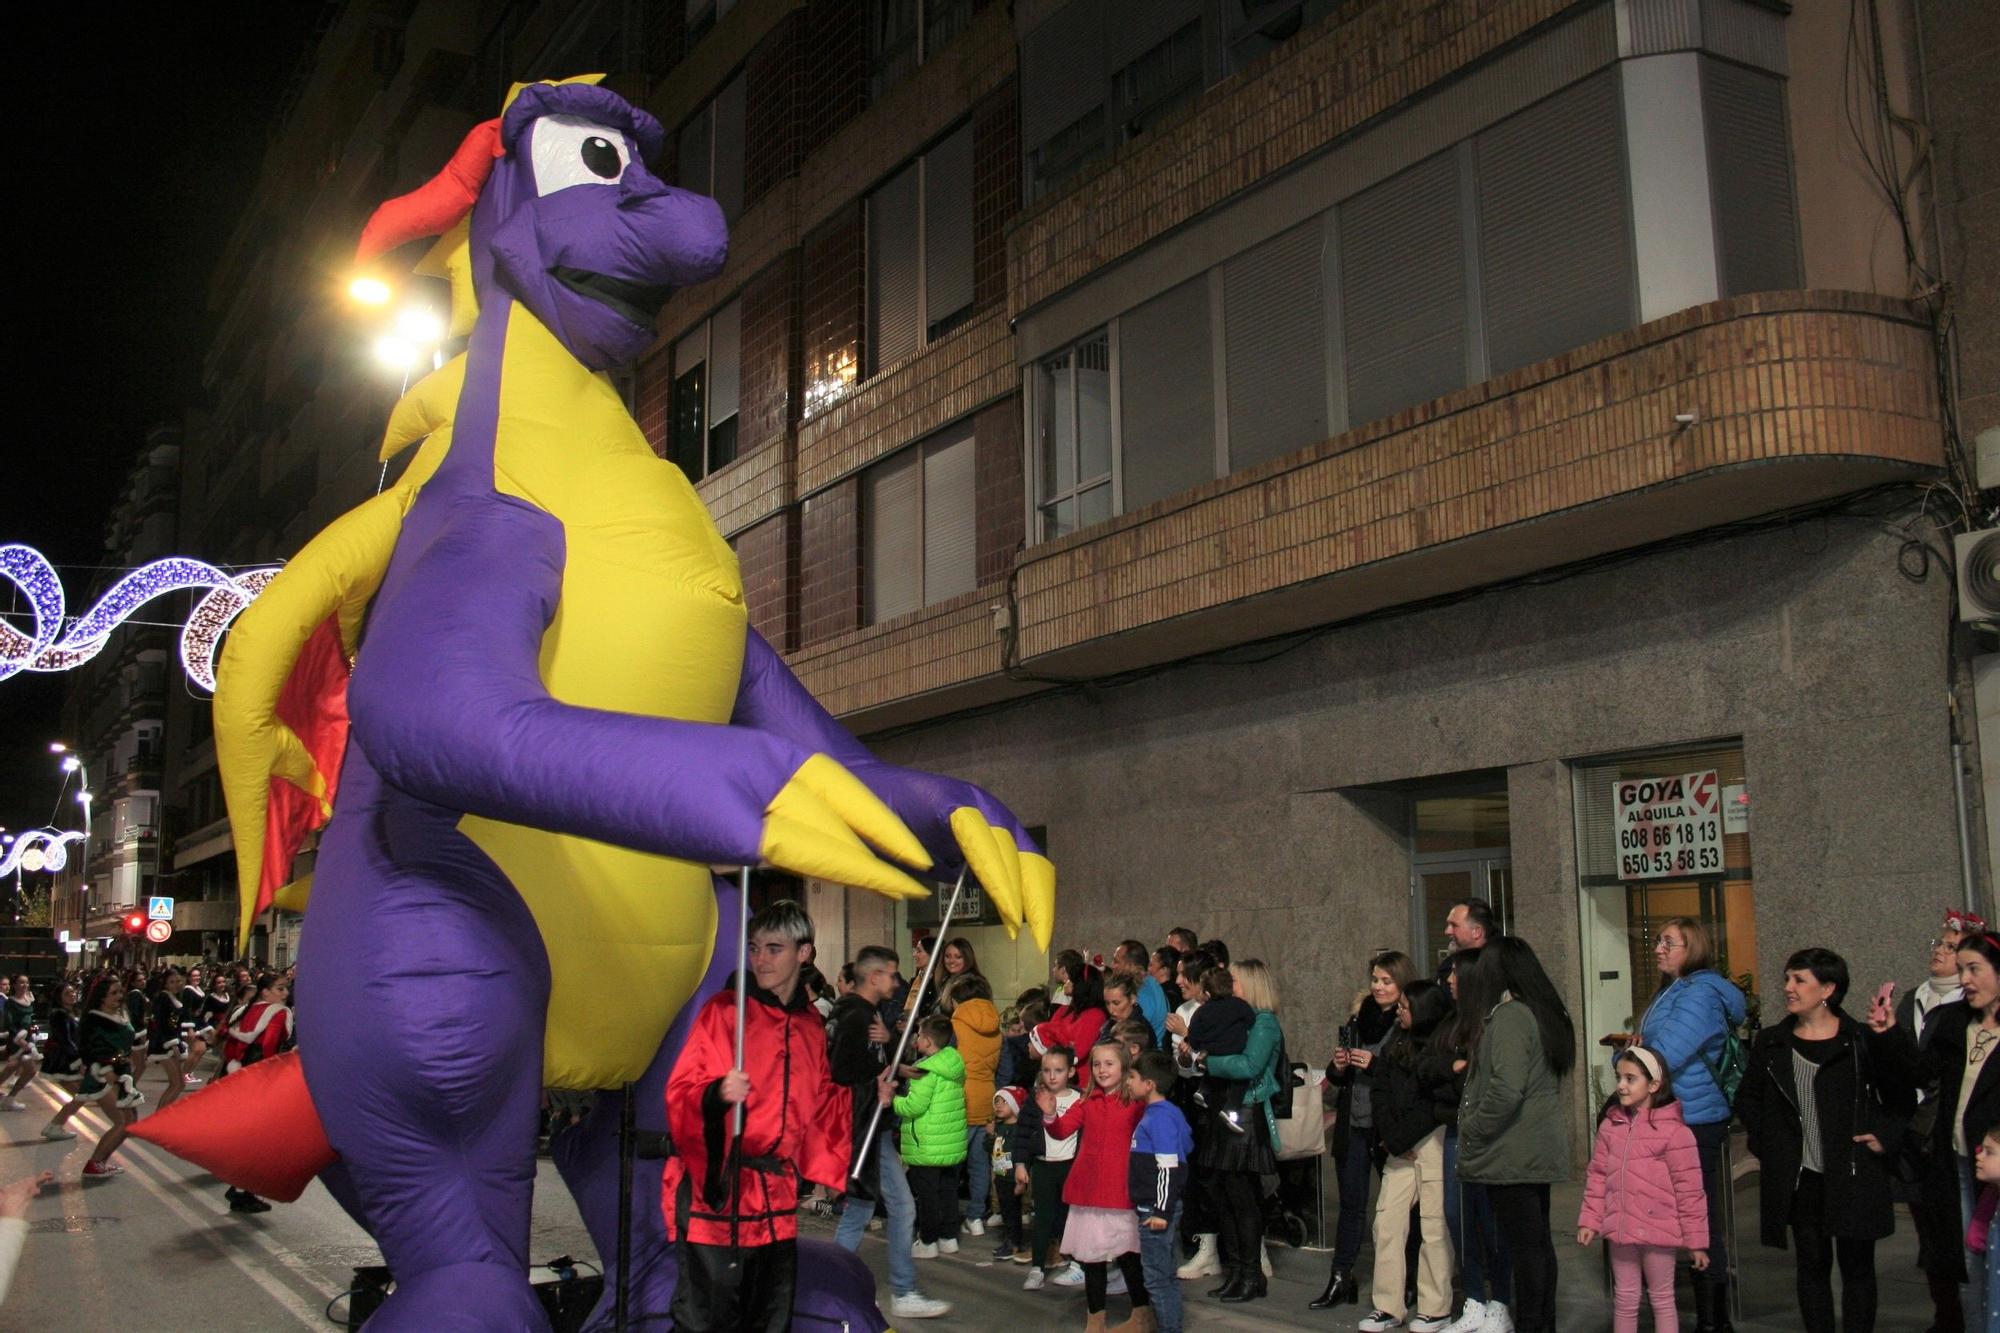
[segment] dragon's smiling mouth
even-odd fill
[[[673,290],[670,286],[642,284],[618,279],[588,270],[565,266],[556,266],[549,269],[550,275],[567,288],[610,309],[635,324],[650,328]]]

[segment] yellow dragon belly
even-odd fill
[[[744,656],[747,622],[738,563],[680,470],[654,456],[608,381],[584,371],[539,323],[517,306],[510,322],[495,455],[496,487],[551,513],[564,525],[565,563],[559,609],[543,640],[543,678],[553,698],[578,706],[694,721],[725,723],[733,711]],[[467,815],[459,827],[507,873],[538,922],[547,949],[553,982],[545,1039],[545,1084],[565,1088],[609,1088],[638,1078],[709,964],[716,921],[711,872],[701,865]]]

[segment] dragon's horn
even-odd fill
[[[470,131],[443,170],[418,189],[380,204],[366,224],[357,248],[357,262],[364,264],[414,239],[442,234],[470,212],[492,170],[493,162],[505,153],[500,137],[501,123],[498,118],[478,124]]]

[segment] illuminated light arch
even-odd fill
[[[44,871],[52,873],[61,871],[67,863],[66,845],[83,841],[86,835],[80,831],[56,832],[36,828],[21,835],[0,856],[0,878],[13,874],[17,869],[31,873]]]
[[[114,630],[149,600],[174,592],[207,588],[183,629],[179,648],[183,667],[198,686],[214,692],[214,653],[224,630],[279,572],[275,565],[232,573],[184,556],[153,561],[121,577],[86,613],[65,625],[65,596],[55,568],[41,553],[23,544],[0,545],[0,577],[12,582],[27,601],[33,616],[32,633],[0,620],[0,681],[24,671],[51,673],[72,669],[98,655]]]

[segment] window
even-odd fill
[[[746,88],[744,76],[740,73],[680,129],[678,183],[686,189],[714,197],[732,224],[742,212],[744,197],[744,169]]]
[[[1717,746],[1579,763],[1573,768],[1584,1003],[1579,1035],[1592,1044],[1611,1032],[1632,1032],[1661,983],[1654,952],[1661,926],[1670,917],[1687,916],[1709,926],[1718,971],[1753,993],[1756,987],[1757,935],[1750,829],[1750,793],[1741,745]],[[1600,1062],[1591,1070],[1592,1095],[1600,1100],[1610,1092],[1608,1066]],[[1644,856],[1633,846],[1639,834],[1648,835]]]
[[[965,425],[871,467],[862,477],[862,526],[864,550],[864,622],[875,624],[972,591],[976,587],[975,462],[973,432]]]
[[[1216,473],[1215,425],[1209,281],[1205,275],[1176,288],[1122,316],[1118,322],[1122,511],[1139,508],[1213,478]]]
[[[720,18],[734,8],[736,0],[685,0],[685,26],[691,43],[697,41],[709,31]]]
[[[1461,387],[1467,382],[1468,292],[1457,153],[1446,150],[1341,204],[1338,211],[1347,422],[1358,425]]]
[[[1057,192],[1088,167],[1108,155],[1104,140],[1104,108],[1100,105],[1091,109],[1031,152],[1029,162],[1030,186],[1030,203]]]
[[[674,377],[669,433],[669,456],[693,482],[732,462],[737,455],[740,372],[741,300],[734,300],[720,309],[677,342],[673,352]]]
[[[1759,291],[1793,289],[1800,285],[1795,203],[1792,185],[1784,81],[1777,76],[1703,56],[1700,63],[1705,122],[1722,294],[1730,296]]]
[[[870,100],[878,100],[891,88],[910,75],[925,60],[944,48],[970,21],[972,0],[870,0],[869,27],[870,55]]]
[[[1039,464],[1038,499],[1042,540],[1050,540],[1110,517],[1114,511],[1112,487],[1112,420],[1110,386],[1110,337],[1102,330],[1039,363],[1035,373],[1034,413]]]
[[[972,132],[968,124],[953,133],[869,196],[867,203],[869,375],[899,362],[969,319],[974,301]]]
[[[1240,470],[1327,439],[1327,351],[1325,282],[1325,221],[1317,217],[1236,257],[1223,266],[1229,470]]]
[[[1607,71],[1498,123],[1472,141],[1477,173],[1478,255],[1485,365],[1481,377],[1510,371],[1636,323],[1637,287],[1620,127],[1620,94],[1614,71]]]
[[[1203,86],[1201,23],[1198,17],[1121,69],[1115,78],[1121,125],[1121,139],[1129,141],[1195,101]]]

